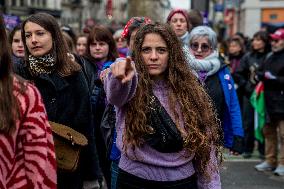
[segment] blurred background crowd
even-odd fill
[[[273,170],[279,175],[284,176],[284,126],[283,121],[284,109],[283,84],[284,80],[282,60],[284,52],[284,1],[254,0],[202,0],[196,1],[174,0],[88,0],[18,0],[6,1],[2,0],[0,8],[3,13],[12,53],[15,72],[24,77],[30,79],[18,67],[25,58],[32,62],[25,52],[27,42],[22,39],[24,31],[21,25],[32,14],[44,12],[54,17],[59,24],[67,49],[68,55],[82,66],[88,77],[88,85],[91,95],[90,103],[94,112],[94,121],[95,129],[99,129],[106,106],[102,87],[98,82],[100,73],[119,57],[124,57],[131,55],[131,51],[133,39],[132,32],[137,31],[141,23],[146,24],[151,21],[156,22],[168,23],[172,28],[179,39],[183,42],[184,48],[194,52],[201,51],[205,53],[212,49],[216,50],[218,56],[229,69],[229,73],[224,76],[227,81],[226,75],[232,76],[237,98],[235,106],[240,108],[240,115],[238,115],[240,131],[238,136],[242,139],[242,149],[233,149],[232,143],[227,147],[236,155],[242,154],[243,158],[251,158],[255,149],[257,149],[259,158],[264,161],[255,167],[258,171]],[[97,185],[102,185],[106,179],[106,184],[110,189],[113,169],[116,169],[110,161],[115,162],[119,157],[119,152],[113,156],[110,152],[110,160],[105,157],[106,151],[117,152],[104,144],[104,136],[99,132],[93,132],[94,148],[97,153],[94,157],[96,164]],[[196,26],[208,26],[213,29],[212,33],[217,34],[216,45],[214,40],[200,46],[198,41],[194,43],[194,36],[199,33],[191,33]],[[278,126],[282,144],[279,163],[277,159],[277,128]],[[263,90],[263,86],[259,86],[261,80],[265,84],[266,94],[266,100],[260,102],[258,97]],[[265,66],[266,62],[279,63],[270,67]],[[216,105],[221,115],[225,110]],[[211,97],[218,102],[218,98],[209,92]],[[178,4],[183,9],[172,9]],[[49,74],[49,70],[45,67],[45,71]],[[60,49],[60,42],[56,41]],[[266,103],[267,109],[262,105]]]

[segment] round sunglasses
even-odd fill
[[[194,51],[198,51],[199,47],[200,48],[202,52],[208,52],[211,48],[211,46],[205,43],[198,44],[200,43],[196,42],[193,42],[195,43],[190,44],[190,48]]]

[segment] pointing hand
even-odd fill
[[[114,63],[110,66],[110,70],[111,70],[113,76],[118,79],[121,80],[122,83],[125,83],[131,80],[133,77],[135,73],[135,66],[130,57],[125,58],[127,59],[121,60],[119,61]]]

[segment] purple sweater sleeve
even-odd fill
[[[198,188],[201,189],[221,189],[221,184],[219,171],[218,162],[216,155],[216,151],[214,147],[215,146],[212,146],[210,154],[210,160],[208,165],[206,168],[206,172],[208,172],[210,177],[211,177],[210,180],[206,180],[205,176],[200,173],[197,171],[198,184]],[[198,163],[197,161],[196,163]]]
[[[134,95],[135,94],[138,81],[138,77],[136,72],[134,76],[129,82],[122,84],[120,80],[116,79],[112,74],[111,72],[110,72],[104,81],[104,88],[106,93],[107,101],[116,106],[120,108],[121,107],[127,103]]]

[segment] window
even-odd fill
[[[275,14],[271,14],[270,17],[271,20],[273,20],[277,19],[277,16],[279,15]]]

